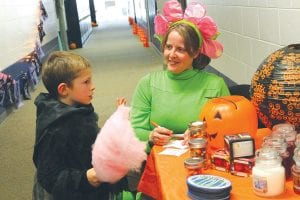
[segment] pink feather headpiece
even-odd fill
[[[183,13],[181,5],[177,0],[170,0],[164,4],[163,11],[164,16],[160,14],[155,17],[154,22],[155,33],[157,38],[161,41],[165,35],[169,27],[176,26],[176,24],[183,23],[190,25],[196,32],[199,38],[200,42],[200,47],[199,52],[211,58],[217,58],[222,55],[223,51],[223,47],[221,43],[215,40],[219,34],[216,23],[214,21],[210,16],[206,16],[206,10],[202,4],[195,2],[190,3],[187,7]]]

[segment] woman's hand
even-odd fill
[[[171,138],[173,134],[173,131],[163,127],[159,126],[157,127],[155,127],[151,133],[149,135],[149,141],[150,141],[155,145],[163,146],[164,145],[168,143]]]
[[[101,183],[96,176],[96,172],[95,172],[94,168],[90,168],[92,169],[87,170],[86,174],[87,176],[87,178],[90,184],[95,187],[98,187]]]

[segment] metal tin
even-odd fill
[[[255,142],[253,138],[247,133],[241,133],[239,134],[228,135],[224,136],[224,138],[225,148],[229,151],[231,159],[245,157],[253,157],[255,154]]]

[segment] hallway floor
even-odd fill
[[[72,51],[84,56],[90,61],[93,67],[93,80],[96,86],[96,90],[93,102],[94,107],[100,118],[100,126],[103,126],[104,122],[114,111],[116,107],[116,99],[121,96],[126,97],[130,106],[131,96],[138,81],[142,76],[150,72],[162,69],[162,62],[161,57],[157,51],[152,48],[144,48],[138,37],[132,34],[132,30],[128,23],[127,19],[123,18],[114,22],[111,21],[105,22],[98,21],[99,27],[93,28],[93,32],[83,48]],[[24,105],[20,108],[12,112],[0,125],[0,200],[30,200],[33,180],[34,168],[32,161],[32,153],[35,135],[35,107],[33,103],[36,96],[41,92],[46,91],[41,82],[37,86],[36,90],[31,93],[33,99],[24,101]]]

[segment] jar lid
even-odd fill
[[[282,159],[276,149],[268,147],[262,147],[262,148],[257,150],[255,154],[255,163],[265,164],[270,165],[281,163]]]
[[[287,152],[287,149],[288,145],[285,138],[282,137],[278,135],[270,135],[272,136],[268,136],[263,139],[263,143],[262,146],[264,147],[268,147],[276,149],[279,154],[283,154]]]
[[[286,139],[287,142],[294,142],[296,139],[297,132],[295,130],[287,131],[273,130],[271,134],[273,136],[278,136]]]
[[[206,147],[207,141],[206,139],[202,138],[195,138],[190,140],[189,139],[189,143],[188,141],[190,147],[197,148],[201,148]]]
[[[229,195],[230,191],[231,191],[232,187],[231,181],[230,181],[227,179],[219,176],[202,174],[200,175],[196,175],[190,176],[187,180],[187,184],[189,189],[195,191],[201,192],[204,194],[210,193],[216,195],[222,193],[226,196]]]
[[[203,127],[207,124],[205,122],[201,121],[193,121],[195,122],[190,122],[188,126],[191,128],[192,127]]]
[[[195,169],[199,168],[203,166],[204,158],[200,157],[196,157],[198,158],[187,158],[184,162],[184,166],[189,169]]]
[[[288,132],[294,131],[295,130],[295,126],[289,123],[279,123],[281,124],[277,124],[273,126],[272,131]]]

